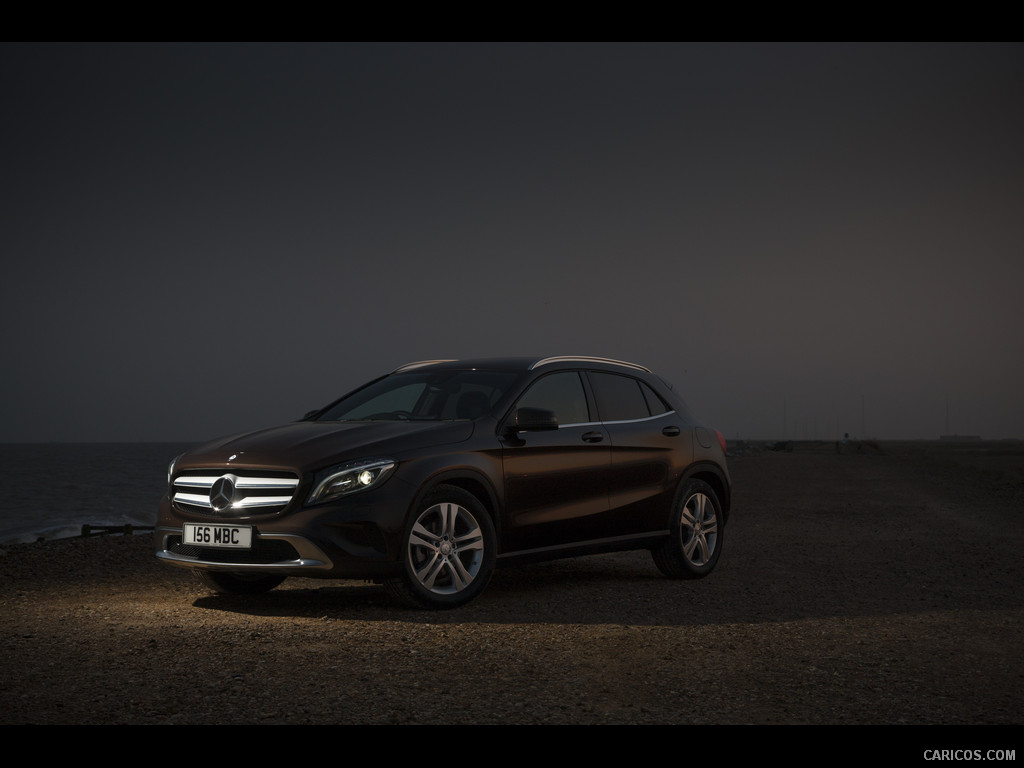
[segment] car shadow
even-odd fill
[[[647,553],[631,552],[499,569],[482,595],[463,607],[438,611],[409,608],[393,600],[379,584],[293,579],[271,592],[257,596],[204,595],[193,602],[196,608],[268,617],[318,617],[332,620],[399,621],[418,623],[553,623],[681,626],[729,623],[742,624],[816,619],[870,617],[944,611],[979,611],[1024,608],[1024,593],[1009,582],[992,583],[959,578],[955,569],[887,569],[883,574],[871,564],[822,554],[803,571],[788,571],[772,558],[724,557],[715,572],[701,580],[673,580],[662,576]]]

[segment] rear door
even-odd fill
[[[609,535],[622,536],[666,529],[676,486],[679,468],[690,464],[692,453],[689,430],[685,428],[682,416],[665,403],[648,384],[632,376],[614,373],[590,371],[587,375],[595,398],[598,414],[611,442],[611,463],[608,479],[610,513],[607,528]]]

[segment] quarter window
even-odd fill
[[[655,393],[651,387],[644,383],[640,382],[641,387],[651,415],[660,415],[671,410],[657,393]]]

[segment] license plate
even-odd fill
[[[183,532],[184,544],[188,544],[209,547],[246,549],[250,549],[252,545],[252,526],[223,525],[215,524],[199,524],[185,523]]]

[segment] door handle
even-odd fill
[[[582,438],[584,441],[594,443],[603,441],[604,434],[598,431],[590,431],[582,435]]]
[[[668,426],[662,429],[662,434],[666,436],[673,437],[680,435],[680,428],[676,426]]]

